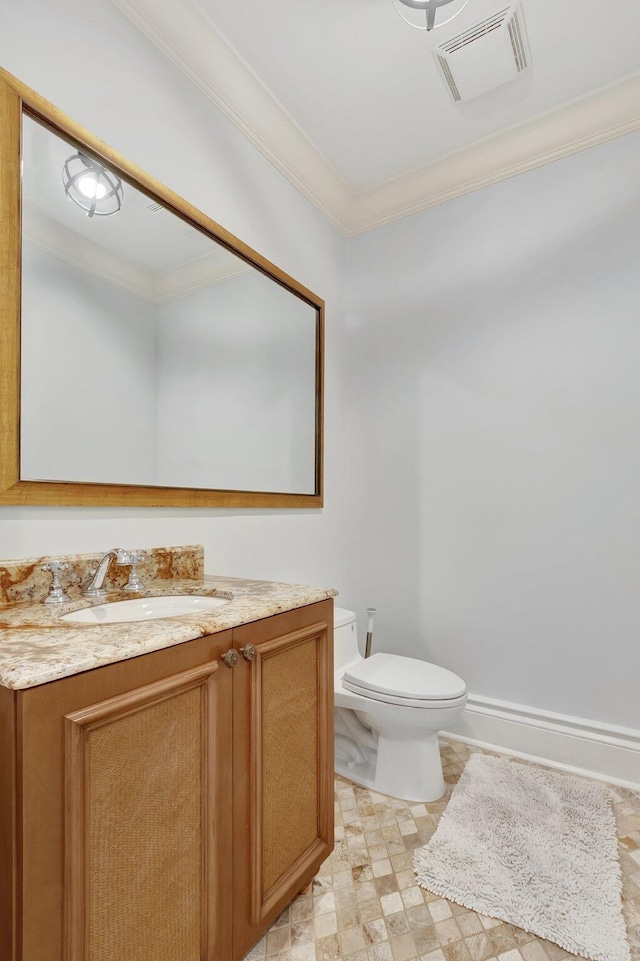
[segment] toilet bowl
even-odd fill
[[[421,660],[390,654],[375,654],[366,660],[359,653],[355,613],[337,607],[334,612],[335,708],[335,764],[337,773],[380,793],[415,802],[436,800],[444,795],[445,785],[438,745],[438,731],[447,728],[461,716],[468,698],[465,682],[452,672]]]

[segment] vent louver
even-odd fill
[[[146,205],[145,204],[145,209],[152,214],[155,214],[165,209],[164,208],[163,205],[157,202],[152,202]]]
[[[511,80],[530,67],[531,59],[521,3],[516,3],[501,10],[433,49],[435,59],[449,93],[454,101],[470,100]]]

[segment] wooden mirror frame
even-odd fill
[[[323,506],[323,395],[324,301],[296,281],[189,203],[97,138],[0,67],[0,505],[228,507],[318,508]],[[283,493],[65,482],[24,481],[20,479],[20,383],[21,297],[21,154],[23,113],[42,123],[77,147],[100,158],[144,193],[302,299],[317,310],[316,343],[315,491],[311,494]]]

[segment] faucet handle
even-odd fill
[[[123,559],[120,558],[120,551],[118,555],[118,562],[122,564],[130,564],[131,566],[128,582],[122,590],[130,592],[141,592],[146,588],[139,577],[137,570],[137,565],[144,560],[147,555],[145,551],[122,551]]]
[[[60,583],[60,573],[68,568],[68,562],[52,560],[42,565],[42,570],[52,574],[52,581],[48,595],[43,602],[46,604],[57,604],[71,601],[63,589]]]

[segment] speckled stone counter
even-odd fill
[[[82,584],[86,584],[91,570],[96,568],[105,552],[99,553],[74,554],[54,557],[35,557],[5,561],[0,560],[0,608],[4,604],[22,601],[42,601],[47,596],[51,582],[51,574],[43,571],[43,565],[50,560],[62,560],[68,565],[62,576],[63,589],[72,599],[81,597]],[[202,545],[156,547],[142,550],[143,558],[138,565],[138,572],[143,583],[153,583],[175,579],[202,580],[204,573],[204,550]],[[106,587],[115,589],[126,584],[130,569],[128,565],[111,565],[105,584]]]
[[[96,600],[79,597],[79,589],[69,589],[70,603],[52,606],[44,605],[41,600],[17,600],[11,603],[0,603],[0,685],[12,689],[24,689],[178,644],[336,596],[336,590],[308,586],[207,575],[203,576],[198,564],[190,564],[187,577],[166,576],[147,581],[145,590],[138,594],[124,593],[119,584],[112,585],[106,598]],[[78,624],[60,620],[60,615],[108,601],[127,600],[142,596],[157,596],[186,593],[227,597],[230,603],[213,610],[153,620],[104,624]],[[48,584],[45,580],[34,592],[44,598]],[[26,561],[21,563],[24,570],[38,565]],[[0,579],[8,567],[6,562],[0,569]],[[164,564],[165,575],[171,565]]]

